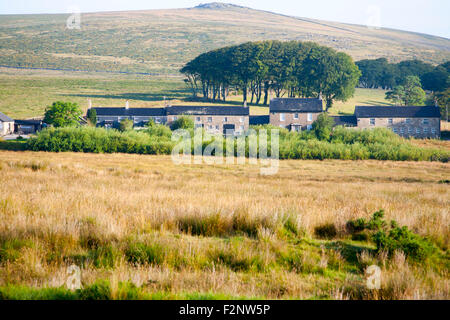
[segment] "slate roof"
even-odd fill
[[[262,115],[258,116],[250,116],[249,120],[249,124],[252,125],[260,125],[269,124],[270,122],[270,116],[266,115]]]
[[[167,106],[166,111],[167,115],[208,115],[215,116],[213,115],[222,116],[249,116],[249,108],[244,107],[224,106]]]
[[[41,120],[14,120],[15,122],[15,124],[20,125],[42,125],[43,123],[43,121]]]
[[[97,116],[131,116],[129,117],[136,116],[140,117],[155,116],[165,116],[166,114],[164,108],[131,108],[127,109],[123,108],[106,108],[96,107],[95,109],[97,113]]]
[[[276,113],[283,112],[322,112],[323,108],[322,99],[306,98],[276,98],[271,100],[270,105],[270,112]]]
[[[352,126],[357,126],[357,118],[354,116],[332,116],[331,118],[334,120],[335,124],[335,126],[349,126],[354,127]]]
[[[14,122],[14,120],[4,114],[0,112],[0,121],[5,122]]]
[[[440,112],[438,107],[432,106],[407,106],[403,107],[395,106],[356,106],[355,111],[355,116],[358,118],[440,118]]]

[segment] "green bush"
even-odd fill
[[[119,130],[122,132],[130,131],[132,130],[134,126],[134,122],[132,120],[128,119],[123,119],[125,120],[120,121],[119,126]]]
[[[322,239],[331,239],[335,238],[337,234],[337,230],[335,225],[331,223],[327,224],[315,227],[314,232],[314,234],[318,237]]]
[[[386,251],[391,255],[396,251],[403,251],[407,257],[417,261],[424,261],[433,255],[436,251],[435,246],[425,238],[415,234],[406,227],[400,227],[394,222],[393,222],[389,231],[380,230],[373,235],[373,240],[376,244],[378,252],[382,250]]]
[[[194,122],[192,118],[190,117],[184,116],[179,118],[172,123],[171,128],[172,130],[183,129],[194,129]]]
[[[399,227],[396,221],[392,221],[389,225],[384,219],[384,211],[381,210],[374,213],[371,219],[367,221],[363,218],[347,222],[347,229],[352,235],[352,240],[366,241],[370,238],[375,242],[378,252],[385,251],[391,256],[397,250],[404,252],[406,256],[417,261],[423,261],[432,256],[436,251],[436,247],[427,239],[415,234],[406,227]]]

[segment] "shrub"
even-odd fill
[[[321,113],[313,124],[313,131],[316,136],[319,140],[329,140],[332,129],[334,125],[334,120],[326,113]]]
[[[171,128],[172,130],[183,129],[194,129],[194,122],[192,118],[190,117],[184,116],[179,118],[172,123]]]
[[[92,108],[87,111],[87,118],[91,126],[96,126],[97,122],[97,114],[96,109]]]
[[[426,239],[410,231],[406,226],[402,227],[397,226],[395,222],[393,222],[389,231],[379,231],[373,235],[373,239],[377,247],[377,251],[386,250],[391,256],[397,251],[403,251],[407,257],[417,261],[423,261],[429,258],[435,253],[436,249],[433,244]]]
[[[399,227],[396,221],[392,221],[389,226],[384,219],[384,211],[381,210],[374,213],[371,219],[368,221],[362,218],[356,220],[352,220],[347,223],[347,230],[352,233],[352,239],[357,240],[368,240],[369,236],[375,243],[377,248],[377,252],[385,251],[392,256],[395,251],[402,251],[408,257],[417,261],[422,261],[432,256],[436,251],[435,246],[427,239],[415,234],[406,227]],[[368,233],[363,232],[367,229]]]
[[[318,237],[322,239],[331,239],[335,238],[337,234],[337,230],[334,224],[330,223],[329,224],[325,224],[320,226],[315,227],[314,232],[314,234]]]
[[[125,120],[120,121],[119,126],[119,130],[122,132],[129,131],[133,129],[134,124],[132,120],[128,119],[123,119]]]

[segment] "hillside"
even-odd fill
[[[252,40],[264,40],[268,39],[314,41],[351,54],[356,59],[386,57],[393,61],[416,58],[429,62],[438,63],[450,59],[450,40],[423,34],[386,29],[375,30],[362,26],[292,17],[238,6],[222,4],[208,4],[188,9],[90,13],[81,15],[81,30],[65,28],[68,14],[48,15],[0,15],[0,65],[45,68],[93,70],[176,74],[182,65],[200,53],[216,48]]]

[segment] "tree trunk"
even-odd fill
[[[243,101],[244,103],[247,102],[247,85],[245,85],[247,84],[243,85],[242,90],[243,88]]]
[[[267,105],[268,103],[269,87],[269,82],[265,82],[264,87],[264,103],[262,104]]]

